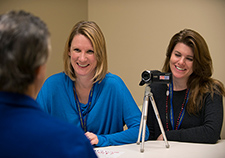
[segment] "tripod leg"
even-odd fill
[[[146,96],[144,102],[143,106],[144,104],[143,112],[143,123],[142,130],[143,128],[142,133],[142,142],[140,151],[143,152],[144,152],[144,147],[145,137],[146,131],[145,133],[146,129],[146,123],[147,119],[148,107],[149,96]]]
[[[151,93],[150,98],[151,102],[156,116],[160,129],[164,139],[165,145],[166,143],[166,148],[169,148],[169,146],[165,133],[163,126],[161,121],[160,116],[158,112],[158,110],[156,106],[156,104],[154,100],[153,96]]]
[[[142,131],[143,124],[144,112],[144,103],[143,101],[142,109],[142,113],[141,120],[140,124],[138,138],[137,143],[139,146],[140,142],[140,139]]]
[[[143,104],[142,111],[141,121],[139,131],[138,139],[137,144],[140,144],[140,140],[141,134],[142,132],[142,142],[140,151],[143,152],[144,152],[144,143],[145,139],[146,123],[147,117],[148,107],[149,99],[150,91],[150,87],[148,86],[145,87],[145,92]]]

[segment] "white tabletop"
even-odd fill
[[[166,148],[165,145],[164,141],[146,141],[144,144],[144,151],[142,154],[140,151],[140,145],[134,144],[130,144],[118,146],[114,146],[95,148],[95,150],[99,158],[153,158],[225,158],[225,139],[221,140],[219,140],[218,143],[214,144],[205,144],[191,143],[177,142],[169,141],[170,148]]]

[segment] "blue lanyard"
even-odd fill
[[[173,131],[175,129],[174,124],[174,117],[173,106],[172,102],[173,98],[173,84],[172,82],[169,86],[170,96],[170,120]],[[185,112],[185,108],[187,104],[189,97],[189,90],[188,90],[185,103],[181,110],[181,113],[179,117],[178,115],[178,122],[177,122],[178,124],[176,129],[178,130],[182,122]]]
[[[75,86],[74,84],[74,89],[75,97],[76,105],[79,113],[79,117],[81,126],[85,133],[86,131],[87,133],[87,117],[88,113],[85,118],[84,116],[83,116],[80,103],[77,95]],[[87,102],[88,106],[88,112],[91,105],[93,93],[93,85],[89,95],[88,104]]]

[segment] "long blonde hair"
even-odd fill
[[[97,60],[97,64],[95,74],[92,80],[93,80],[93,83],[97,82],[101,82],[101,81],[105,76],[108,70],[107,59],[106,48],[105,39],[99,27],[95,22],[91,21],[80,21],[73,27],[70,34],[68,38],[65,46],[63,59],[64,63],[64,71],[66,75],[67,75],[74,81],[76,80],[76,76],[73,68],[70,61],[70,57],[68,54],[69,50],[70,52],[71,43],[75,35],[79,34],[83,35],[88,38],[91,42],[93,46],[95,54]]]

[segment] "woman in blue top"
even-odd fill
[[[141,113],[128,89],[119,76],[107,72],[107,58],[105,40],[101,30],[95,22],[87,21],[80,21],[73,28],[66,43],[64,54],[64,72],[53,75],[47,79],[38,95],[37,100],[41,105],[45,111],[52,115],[67,121],[83,129],[90,141],[92,145],[100,146],[119,145],[130,143],[135,143],[137,140],[141,116]],[[148,139],[149,133],[148,129],[146,127],[146,140]],[[126,123],[128,129],[124,131],[123,128]]]

